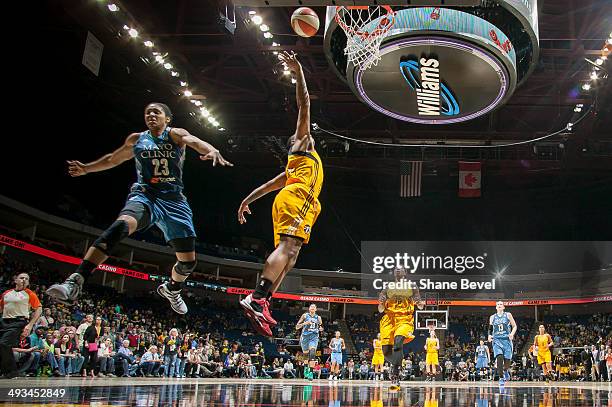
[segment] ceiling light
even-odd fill
[[[269,26],[265,25],[267,24],[264,24],[260,25],[260,30],[263,32],[269,31]]]
[[[263,20],[261,16],[257,15],[253,15],[251,18],[252,22],[257,25],[258,25],[262,24]]]
[[[184,93],[185,96],[190,97],[193,95],[191,91],[189,90],[185,90]]]
[[[145,46],[150,48],[154,46],[154,43],[151,41],[145,41],[144,44]]]
[[[132,28],[128,31],[128,32],[131,37],[134,38],[138,36],[138,31],[136,29]]]
[[[583,83],[582,89],[584,90],[588,90],[586,91],[590,90],[591,86],[590,84],[586,83],[584,85]]]
[[[114,4],[110,4],[109,3],[108,8],[111,12],[115,12],[119,10],[118,6],[117,5],[113,3]]]

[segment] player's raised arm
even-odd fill
[[[299,140],[300,140],[310,136],[310,99],[302,67],[297,58],[295,53],[283,52],[279,57],[282,62],[285,63],[290,70],[296,74],[296,100],[298,108],[298,116],[295,136]]]
[[[286,175],[284,171],[272,179],[262,185],[258,187],[254,190],[242,201],[240,206],[238,210],[238,220],[240,224],[244,224],[246,222],[245,213],[251,214],[249,204],[255,201],[265,195],[269,193],[283,188],[286,182]]]
[[[171,138],[178,144],[187,146],[198,152],[201,160],[212,160],[214,167],[218,164],[222,166],[233,166],[233,164],[223,158],[218,149],[217,149],[210,144],[193,135],[186,130],[181,128],[172,128],[170,132]]]
[[[92,172],[98,172],[107,170],[115,167],[126,161],[130,160],[134,157],[133,152],[133,147],[138,140],[139,134],[137,133],[131,133],[126,139],[123,145],[111,153],[107,154],[95,161],[88,163],[84,163],[74,160],[67,160],[69,176],[75,177],[85,175]]]

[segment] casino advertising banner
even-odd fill
[[[318,295],[284,293],[276,292],[274,298],[293,301],[339,303],[350,304],[364,304],[375,305],[379,303],[377,298]],[[55,260],[61,262],[74,265],[79,264],[81,260],[73,256],[66,255],[50,250],[4,235],[0,235],[0,244]],[[603,302],[612,302],[612,294],[608,295],[593,296],[578,298],[564,298],[509,300],[504,300],[505,306],[529,306],[594,303]],[[99,270],[142,280],[162,281],[168,277],[150,274],[110,265],[103,264],[98,267]],[[199,288],[221,291],[234,295],[249,295],[253,290],[236,287],[230,287],[207,283],[189,281],[188,286]],[[436,305],[443,306],[494,306],[498,299],[482,300],[460,300],[438,299]]]

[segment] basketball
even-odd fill
[[[291,19],[291,25],[296,34],[302,37],[306,37],[306,38],[314,36],[318,31],[320,22],[318,16],[315,11],[307,7],[300,7],[293,12]]]

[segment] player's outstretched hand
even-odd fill
[[[225,159],[223,157],[218,150],[214,150],[216,151],[212,151],[205,155],[201,155],[200,158],[202,160],[212,160],[214,167],[218,164],[222,166],[233,166],[233,164]]]
[[[250,208],[249,207],[247,203],[243,201],[240,206],[238,210],[238,220],[240,224],[242,224],[246,223],[246,219],[244,215],[246,213],[251,214]]]
[[[71,177],[75,177],[84,175],[88,174],[85,168],[85,164],[84,164],[79,161],[72,160],[68,160],[67,162],[68,166],[68,172]]]
[[[297,56],[295,52],[289,52],[285,51],[279,54],[279,59],[282,63],[286,64],[290,71],[291,71],[295,72],[299,70],[301,66],[298,60],[297,61]]]

